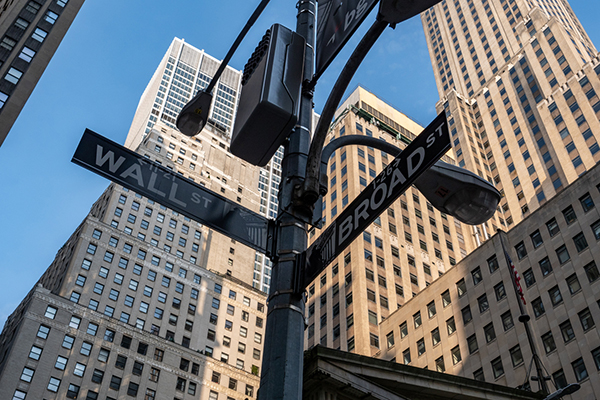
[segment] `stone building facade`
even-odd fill
[[[537,375],[535,369],[531,370],[532,353],[523,323],[518,320],[521,312],[503,245],[521,277],[520,282],[526,303],[523,311],[532,318],[529,323],[536,348],[545,369],[544,373],[553,380],[548,383],[552,393],[555,384],[560,387],[577,382],[583,386],[574,396],[583,399],[600,398],[600,331],[596,324],[600,322],[600,252],[596,244],[600,238],[600,166],[596,166],[506,233],[501,231],[399,309],[379,325],[384,343],[379,358],[513,387],[524,385],[537,391],[537,383],[527,380],[528,374]]]
[[[10,399],[74,398],[113,399],[129,396],[150,399],[174,398],[241,399],[255,397],[259,382],[266,311],[266,295],[250,286],[256,252],[153,201],[115,184],[110,184],[83,222],[57,254],[55,260],[7,322],[0,337],[0,397]],[[137,149],[142,155],[248,208],[258,209],[258,196],[255,186],[259,170],[233,158],[226,150],[225,133],[213,126],[207,127],[200,136],[190,139],[163,125],[156,125]]]

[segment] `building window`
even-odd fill
[[[456,327],[454,317],[452,317],[446,321],[448,335],[452,335],[455,331],[456,333]]]
[[[574,237],[573,236],[573,240],[575,244],[577,251],[580,252],[587,248],[588,244],[584,235],[583,232],[581,232]]]
[[[585,308],[585,309],[578,313],[578,314],[583,330],[586,331],[594,327],[595,325],[593,318],[589,309],[590,308]]]
[[[425,345],[424,338],[421,338],[421,339],[417,341],[417,351],[419,356],[423,355],[426,351]]]
[[[557,389],[560,389],[565,387],[568,383],[565,375],[563,369],[560,369],[552,374],[553,382],[554,380]]]
[[[27,396],[27,393],[25,392],[23,392],[17,389],[16,391],[15,389],[15,394],[13,394],[12,400],[25,400],[25,396]]]
[[[598,370],[600,371],[600,347],[599,347],[590,352],[592,353],[592,357]]]
[[[517,254],[519,260],[523,259],[527,254],[527,251],[523,242],[519,242],[515,247]]]
[[[95,383],[102,383],[104,374],[104,371],[96,369],[93,372],[91,380]]]
[[[458,296],[461,297],[467,292],[466,284],[464,279],[462,279],[456,283]]]
[[[54,319],[58,310],[57,309],[57,308],[51,306],[47,306],[44,317],[51,319]]]
[[[441,337],[440,335],[439,328],[435,328],[435,329],[431,331],[432,345],[435,346],[441,341]]]
[[[542,301],[540,297],[538,297],[531,302],[535,317],[537,318],[545,313],[545,309],[543,305]]]
[[[443,292],[441,296],[442,297],[442,301],[443,307],[446,307],[451,304],[451,298],[449,290],[447,290]]]
[[[62,343],[62,347],[67,349],[71,349],[75,340],[75,338],[68,335],[65,335],[65,336]]]
[[[6,80],[16,85],[19,81],[23,74],[22,72],[16,69],[11,67],[7,73],[5,77]]]
[[[480,312],[481,314],[489,309],[489,302],[488,302],[486,294],[484,294],[477,299]]]
[[[51,24],[54,24],[58,18],[58,14],[55,13],[49,10],[48,10],[45,15],[44,17],[45,21],[46,21]]]
[[[468,324],[472,319],[472,315],[469,304],[465,307],[461,310],[462,314],[463,321],[464,325]]]
[[[443,357],[443,355],[435,360],[436,370],[438,372],[445,372],[445,367]]]
[[[563,245],[556,249],[557,256],[561,264],[563,264],[570,260],[570,256],[565,245]]]
[[[580,284],[576,275],[577,274],[573,274],[567,278],[566,281],[569,288],[570,293],[573,294],[577,293],[581,288]]]
[[[17,42],[13,39],[7,36],[5,36],[0,43],[0,47],[1,47],[9,51],[12,51]]]
[[[55,364],[55,368],[61,370],[65,370],[68,360],[67,358],[62,356],[58,356],[56,361]]]
[[[47,390],[51,391],[52,392],[57,392],[61,382],[61,380],[53,377],[50,377],[49,384],[48,382]]]
[[[572,206],[569,206],[562,211],[566,222],[568,226],[569,225],[578,219],[577,218],[577,217],[574,210]]]
[[[41,324],[36,335],[39,338],[43,339],[47,339],[49,333],[51,328]]]
[[[569,342],[574,339],[575,339],[575,331],[573,331],[573,326],[571,325],[571,321],[567,320],[566,321],[559,325],[562,336],[565,343]]]
[[[494,285],[494,290],[497,300],[499,301],[505,298],[506,298],[506,291],[503,282],[500,282],[500,283],[495,286]]]
[[[580,358],[572,362],[572,367],[578,383],[579,382],[589,377],[588,376],[587,370],[584,363],[584,362],[582,358]]]
[[[579,199],[580,202],[584,211],[584,212],[588,212],[590,210],[594,208],[594,203],[589,193],[587,193]]]
[[[523,363],[523,357],[519,345],[517,345],[509,350],[513,367],[515,367]]]
[[[471,354],[473,354],[478,351],[478,345],[475,333],[467,338],[467,342],[470,355]]]
[[[551,237],[555,236],[560,230],[560,229],[557,222],[555,218],[553,218],[547,222],[546,221],[546,225],[548,229],[548,231]]]
[[[402,339],[408,335],[408,326],[406,321],[405,321],[401,324],[400,325],[400,335]],[[348,327],[350,326],[347,323]]]
[[[421,326],[422,321],[421,320],[421,316],[420,311],[413,315],[414,324],[415,328],[419,328],[417,327]]]
[[[538,248],[542,243],[543,245],[543,240],[539,231],[540,230],[537,230],[530,235],[534,248]]]
[[[551,331],[549,331],[541,336],[542,341],[546,354],[550,353],[556,349],[556,345],[552,335]]]
[[[501,317],[504,329],[506,331],[510,329],[514,326],[514,323],[510,311],[508,311],[501,315]]]
[[[459,346],[455,346],[455,347],[451,349],[451,352],[453,364],[454,365],[458,364],[462,359]]]
[[[549,275],[552,271],[552,267],[551,265],[548,257],[545,257],[545,258],[539,261],[540,268],[542,272],[543,276],[545,276]]]
[[[394,347],[395,343],[394,338],[394,332],[392,331],[386,335],[387,348],[389,349],[393,347]]]
[[[37,27],[32,35],[32,38],[40,43],[44,41],[45,37],[47,36],[47,32]]]
[[[411,361],[410,348],[407,348],[407,349],[403,351],[403,363],[406,365],[410,364]]]
[[[499,357],[498,357],[491,362],[494,378],[498,378],[504,374],[504,370],[502,364],[501,358]]]
[[[75,367],[74,368],[73,374],[76,376],[82,377],[84,375],[86,367],[86,365],[80,363],[76,363]]]
[[[552,287],[548,292],[549,295],[553,306],[557,306],[558,304],[562,303],[563,299],[559,288],[557,284],[556,286]]]
[[[494,340],[496,339],[495,331],[492,322],[484,327],[484,333],[486,340],[487,343],[489,343]]]
[[[435,316],[436,315],[436,311],[435,302],[433,301],[427,305],[427,307],[429,318],[431,318]]]
[[[482,280],[483,279],[480,267],[478,267],[471,271],[471,272],[473,280],[473,284],[475,285],[479,284]]]
[[[595,222],[589,227],[591,227],[593,234],[594,232],[594,238],[595,236],[596,240],[600,240],[600,220],[599,220]]]
[[[477,369],[479,370],[474,371],[473,376],[473,378],[474,380],[484,382],[485,380],[484,373],[482,368]]]
[[[600,272],[597,267],[594,261],[591,262],[584,266],[584,269],[588,278],[589,282],[591,283],[595,281],[599,278],[600,278]]]

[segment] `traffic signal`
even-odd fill
[[[254,165],[265,166],[276,151],[289,135],[297,121],[298,117],[304,62],[305,40],[300,35],[281,25],[275,24],[265,34],[244,68],[241,95],[230,146],[231,152],[238,157]]]

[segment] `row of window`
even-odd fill
[[[19,69],[11,66],[4,77],[5,80],[15,85],[19,82],[29,64],[37,53],[36,50],[24,45],[17,58],[27,63],[27,67]],[[18,16],[13,25],[17,29],[13,32],[18,32],[22,34],[29,26],[31,22],[42,7],[41,3],[31,0],[25,6],[19,17]],[[0,47],[8,51],[12,51],[17,44],[19,38],[5,35],[0,42]],[[41,44],[49,33],[40,27],[36,27],[30,38]],[[41,20],[53,26],[60,15],[49,9],[48,9]],[[0,92],[0,110],[8,99],[10,93],[6,93]],[[66,6],[68,0],[56,0],[55,4],[62,8]]]

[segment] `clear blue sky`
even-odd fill
[[[108,181],[69,162],[85,127],[123,144],[141,94],[173,38],[178,37],[218,58],[222,59],[259,0],[172,0],[167,2],[148,0],[87,0],[0,150],[0,275],[0,326],[19,303],[52,261],[57,251],[86,216],[92,204],[107,186]],[[386,31],[360,68],[350,88],[360,84],[423,125],[434,118],[437,93],[420,19],[416,17]],[[267,28],[275,22],[294,28],[296,0],[274,0],[267,8],[238,51],[230,65],[240,70]],[[315,92],[315,110],[320,111],[338,72],[367,27],[374,19],[372,15],[320,80]],[[600,27],[596,24],[600,13],[600,1],[572,0],[571,4],[596,45],[600,47]]]

